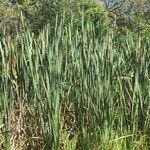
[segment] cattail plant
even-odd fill
[[[64,17],[61,22],[56,21],[55,32],[51,33],[50,25],[46,26],[36,38],[29,29],[22,33],[18,33],[15,38],[5,37],[0,43],[0,113],[1,117],[0,126],[1,127],[0,142],[6,149],[14,148],[15,149],[69,149],[125,149],[133,149],[136,147],[134,143],[140,143],[138,147],[148,148],[148,138],[150,127],[150,63],[150,43],[148,39],[135,33],[135,35],[127,31],[124,35],[118,35],[115,29],[109,28],[103,31],[99,22],[96,27],[89,21],[85,23],[83,17],[81,28],[76,28],[73,23],[74,21],[72,16],[72,21],[65,23]],[[12,141],[12,135],[16,139]],[[17,124],[14,120],[18,120]],[[18,116],[23,116],[19,119]]]

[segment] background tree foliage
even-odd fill
[[[122,32],[124,30],[129,30],[133,32],[141,31],[145,34],[149,34],[150,26],[150,19],[149,0],[139,0],[135,1],[131,0],[122,0],[112,3],[108,3],[104,0],[83,0],[85,1],[77,0],[73,1],[67,0],[11,0],[7,1],[5,0],[1,0],[0,11],[0,29],[4,28],[6,29],[4,34],[9,34],[16,33],[17,30],[21,30],[22,26],[21,20],[24,20],[24,25],[29,27],[33,32],[37,33],[48,23],[50,23],[53,30],[53,25],[55,24],[56,16],[61,17],[64,12],[65,16],[65,19],[69,21],[72,15],[74,18],[74,22],[75,26],[79,27],[81,23],[81,18],[84,13],[85,20],[91,20],[95,25],[99,21],[103,22],[104,25],[103,28],[107,26],[115,24],[117,29]]]

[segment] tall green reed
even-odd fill
[[[83,17],[81,28],[76,29],[73,25],[73,18],[66,26],[64,18],[60,22],[56,19],[55,33],[51,34],[50,25],[47,25],[37,38],[28,28],[25,32],[16,35],[14,39],[10,37],[6,37],[1,40],[0,46],[1,82],[0,86],[1,98],[1,112],[4,126],[2,130],[3,135],[6,135],[6,144],[10,149],[10,140],[12,123],[11,112],[18,103],[22,103],[28,106],[29,110],[33,113],[26,116],[26,134],[33,135],[35,131],[37,134],[42,135],[44,143],[46,143],[45,148],[58,149],[60,144],[61,130],[61,123],[68,128],[68,134],[78,134],[78,144],[81,146],[86,140],[86,138],[92,139],[95,134],[104,134],[106,129],[110,135],[115,131],[122,135],[128,133],[136,134],[140,132],[148,133],[150,125],[150,105],[149,101],[150,97],[150,64],[149,60],[150,56],[150,42],[144,37],[127,33],[121,37],[117,36],[116,30],[110,29],[103,31],[99,23],[96,28],[92,22],[85,22]],[[15,59],[16,67],[11,69],[12,59]],[[70,111],[74,117],[71,119]],[[10,133],[4,133],[5,131]]]

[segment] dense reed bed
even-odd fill
[[[63,20],[56,24],[55,31],[53,35],[48,24],[43,31],[36,37],[27,29],[22,33],[18,33],[14,38],[10,37],[3,37],[0,42],[0,136],[0,142],[1,148],[8,149],[58,149],[71,150],[75,149],[96,150],[96,149],[103,150],[109,149],[113,150],[132,149],[148,149],[149,145],[150,117],[150,41],[143,35],[126,32],[120,35],[116,33],[116,31],[109,28],[105,30],[101,29],[100,22],[96,27],[90,22],[85,23],[82,20],[82,26],[77,29],[73,26],[73,21],[65,25]]]

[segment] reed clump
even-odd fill
[[[63,20],[58,23],[55,28],[55,33],[52,34],[48,24],[39,35],[35,37],[28,29],[12,38],[10,37],[4,37],[0,42],[0,121],[0,143],[1,147],[8,149],[12,148],[17,149],[66,149],[70,150],[75,149],[129,149],[148,149],[150,124],[150,41],[145,36],[138,34],[133,34],[127,31],[124,35],[118,35],[114,29],[110,28],[103,30],[100,23],[95,27],[91,21],[85,23],[83,18],[81,28],[75,29],[73,25],[73,20],[65,24]]]

